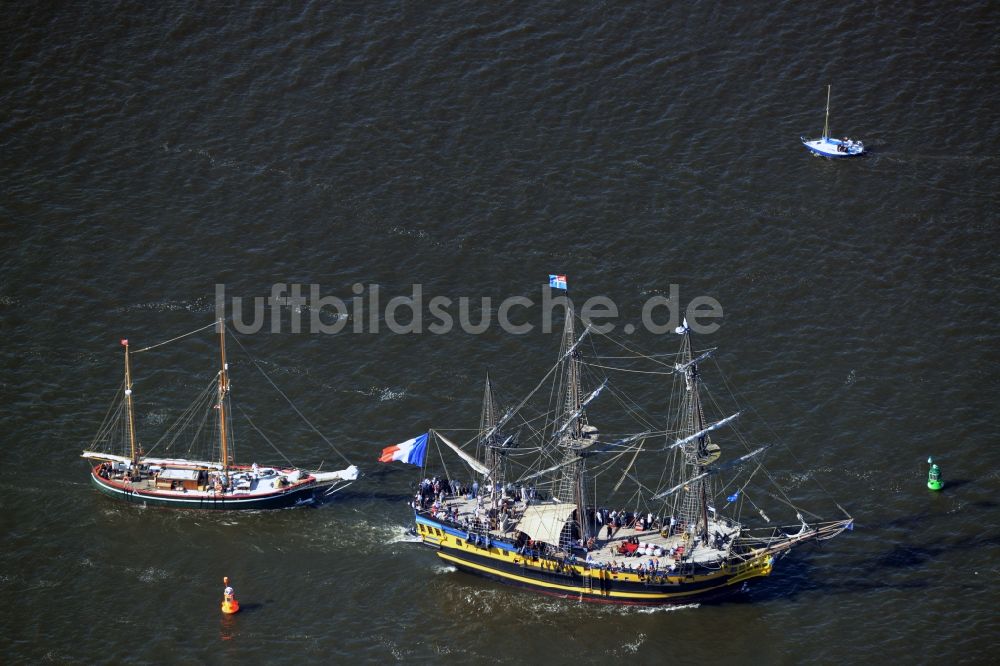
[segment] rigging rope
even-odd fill
[[[164,442],[171,431],[175,431],[174,436],[165,444],[164,449],[169,451],[183,432],[191,425],[200,406],[207,407],[213,402],[213,394],[216,388],[216,382],[214,377],[202,392],[195,400],[181,415],[160,439],[150,448],[149,453],[151,453]],[[212,411],[203,408],[201,421],[191,439],[191,444],[188,448],[187,452],[188,456],[196,445]],[[208,460],[212,455],[209,450]]]
[[[217,325],[217,321],[212,323],[166,341],[145,347],[141,349],[129,352],[135,354],[151,350],[156,348],[176,341],[202,331],[213,326]]]
[[[262,375],[271,385],[286,401],[296,413],[321,439],[328,444],[333,451],[345,461],[349,466],[353,463],[345,456],[309,421],[287,396],[270,378],[264,371],[256,360],[249,352],[236,335],[233,333],[233,338],[250,359],[253,364]]]
[[[674,371],[667,372],[659,371],[637,370],[621,368],[620,367],[608,366],[592,363],[583,363],[588,367],[607,369],[622,372],[626,372],[643,374],[662,375],[674,375]]]
[[[237,404],[236,407],[246,419],[249,424],[292,468],[296,468],[296,465],[283,454],[271,441],[261,429],[256,426],[241,406]]]
[[[120,414],[124,406],[124,400],[119,397],[115,397],[109,405],[108,409],[95,436],[91,442],[90,448],[95,449],[98,442],[105,437],[109,435],[112,424],[117,422]],[[116,390],[116,396],[124,395],[125,380],[123,379]],[[107,427],[108,433],[104,432]]]
[[[808,469],[795,454],[794,451],[783,442],[776,432],[753,405],[752,403],[746,402],[750,408],[757,416],[774,437],[791,456],[802,469]],[[764,473],[772,483],[785,498],[784,503],[798,511],[802,510],[792,502],[791,498],[785,493],[783,489],[773,477],[767,469],[763,469]],[[716,369],[726,388],[735,399],[738,393],[742,400],[742,394],[729,384],[725,375],[716,361]],[[815,475],[812,479],[830,500],[834,500],[833,496]],[[810,513],[815,519],[820,517]],[[842,507],[837,506],[846,514]]]

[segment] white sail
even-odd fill
[[[577,509],[576,504],[570,503],[532,505],[526,508],[523,516],[516,526],[518,530],[528,535],[534,540],[556,545],[560,543],[560,535],[566,523],[570,521],[572,514]]]
[[[432,431],[439,440],[454,451],[460,457],[466,462],[475,470],[481,474],[488,476],[490,472],[489,468],[474,457],[460,448],[437,431]]]

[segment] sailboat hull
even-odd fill
[[[150,506],[207,510],[266,510],[287,508],[315,503],[335,484],[310,482],[306,481],[279,491],[256,494],[237,494],[196,491],[185,492],[179,491],[164,491],[137,488],[131,484],[116,480],[105,479],[99,476],[97,467],[91,471],[91,481],[102,493],[119,501]]]
[[[834,159],[856,157],[864,154],[864,147],[862,143],[858,141],[853,141],[845,142],[841,140],[828,137],[812,140],[801,137],[802,144],[813,154]]]
[[[417,534],[424,543],[435,548],[439,557],[460,570],[538,592],[585,601],[626,605],[649,605],[682,604],[721,598],[739,592],[746,580],[770,574],[773,560],[767,555],[712,571],[694,572],[687,575],[648,575],[597,568],[580,562],[570,563],[551,558],[524,556],[508,541],[493,539],[488,543],[445,523],[417,513]]]

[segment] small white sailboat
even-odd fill
[[[849,138],[837,139],[829,136],[829,111],[831,86],[828,84],[828,92],[824,128],[822,137],[818,139],[809,139],[800,136],[802,142],[808,150],[817,155],[832,158],[844,158],[862,155],[865,150],[863,142],[859,140],[853,140]]]

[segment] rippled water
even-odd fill
[[[0,21],[0,172],[4,195],[0,201],[0,393],[4,418],[0,643],[6,661],[480,661],[858,662],[875,656],[904,663],[985,663],[998,637],[996,606],[1000,548],[994,431],[998,353],[996,330],[998,15],[990,2],[754,5],[558,3],[252,3],[237,7],[122,2],[67,5],[30,3],[7,7]],[[575,295],[608,294],[634,322],[644,299],[679,284],[682,301],[710,294],[726,309],[722,327],[712,338],[734,383],[804,462],[792,484],[819,482],[856,517],[857,529],[817,550],[799,550],[739,603],[652,610],[605,608],[539,597],[460,574],[405,539],[411,472],[374,463],[376,450],[430,426],[475,427],[482,374],[487,365],[510,394],[528,390],[555,354],[555,336],[348,334],[257,334],[246,343],[303,411],[367,474],[336,502],[316,510],[221,516],[138,509],[109,502],[90,487],[78,453],[94,433],[119,380],[118,335],[150,344],[211,320],[216,283],[235,296],[267,296],[274,282],[314,284],[347,300],[353,283],[379,283],[389,298],[420,282],[429,296],[532,295],[549,272],[567,273]],[[138,375],[157,399],[143,406],[143,428],[161,428],[202,380],[197,355],[169,348]],[[339,459],[275,401],[249,390],[236,394],[302,464]],[[797,137],[821,132],[826,83],[833,84],[831,130],[865,139],[870,156],[843,164],[809,157]],[[220,619],[217,606],[222,574],[233,576],[245,612]],[[927,454],[939,457],[949,486],[936,496],[924,488]],[[235,365],[235,392],[250,384],[252,368]]]

